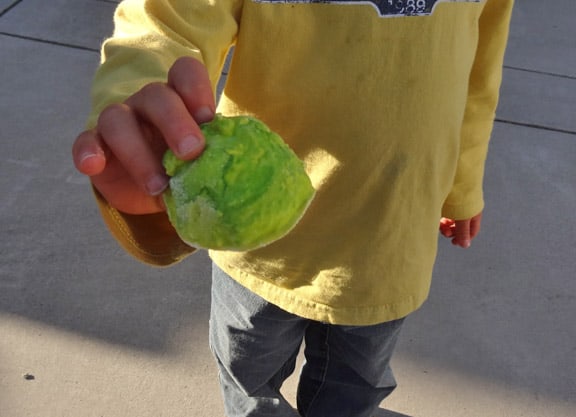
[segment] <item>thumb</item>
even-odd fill
[[[457,220],[455,223],[455,234],[453,240],[452,238],[452,243],[461,247],[466,248],[470,247],[471,243],[471,239],[470,228],[471,220],[470,219],[466,220]]]

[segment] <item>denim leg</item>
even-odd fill
[[[396,382],[389,364],[399,333],[403,319],[371,326],[339,326],[320,323],[311,323],[307,329],[305,338],[306,344],[305,354],[306,360],[300,379],[297,398],[299,411],[302,417],[370,417],[383,399],[395,389]]]
[[[212,303],[210,323],[210,346],[217,360],[226,413],[228,417],[294,417],[299,416],[279,392],[282,383],[294,370],[295,362],[304,334],[307,321],[289,313],[266,301],[240,285],[213,264],[212,291]]]

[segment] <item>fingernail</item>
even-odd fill
[[[469,240],[465,240],[463,243],[463,247],[465,248],[469,248],[471,245],[471,241]]]
[[[98,152],[88,151],[86,152],[81,154],[79,158],[79,163],[82,164],[86,161],[87,161],[93,158],[100,157],[104,156],[104,153],[101,151]]]
[[[146,185],[146,189],[149,194],[153,196],[160,195],[168,186],[168,178],[161,175],[156,175],[149,180]]]
[[[214,113],[212,109],[206,106],[201,106],[194,114],[194,119],[195,119],[197,123],[203,123],[211,121],[214,117]]]
[[[79,163],[81,164],[84,162],[97,156],[97,154],[96,153],[89,152],[82,154],[79,158]]]
[[[182,157],[190,154],[198,150],[202,147],[202,141],[196,137],[191,135],[182,139],[178,145],[177,148],[178,155]]]

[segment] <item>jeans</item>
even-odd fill
[[[212,285],[212,302],[210,324],[210,344],[219,368],[219,376],[227,417],[370,417],[382,400],[394,390],[396,383],[389,362],[404,319],[370,326],[352,326],[332,325],[305,319],[287,312],[268,302],[239,284],[213,264]],[[281,384],[294,372],[297,355],[304,339],[306,363],[301,372],[297,394],[297,412],[280,393]]]

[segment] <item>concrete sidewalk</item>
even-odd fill
[[[111,17],[117,1],[101,0],[0,0],[0,194],[0,417],[223,417],[216,372],[207,344],[209,304],[209,258],[202,252],[169,269],[154,269],[135,262],[119,249],[102,225],[86,179],[74,171],[69,150],[87,115],[90,80],[97,63],[100,41],[112,31]],[[483,233],[468,252],[459,250],[442,241],[431,297],[422,310],[408,321],[394,361],[399,387],[376,417],[573,417],[576,413],[576,266],[575,261],[576,157],[576,1],[517,0],[501,98],[486,175],[487,206]],[[288,397],[293,399],[295,383],[293,378],[284,387]]]

